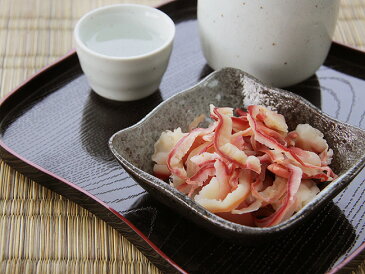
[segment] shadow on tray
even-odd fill
[[[199,227],[152,199],[149,194],[145,194],[134,204],[133,209],[123,213],[126,217],[139,227],[163,251],[171,255],[172,259],[189,272],[202,273],[315,273],[324,273],[351,245],[355,239],[355,231],[338,207],[332,202],[328,204],[313,217],[283,237],[258,247],[250,247],[240,244],[233,244],[214,235]]]
[[[135,124],[143,118],[155,107],[162,101],[161,93],[158,91],[149,96],[140,100],[128,102],[118,102],[105,99],[93,92],[90,93],[84,106],[82,115],[81,130],[81,140],[84,147],[89,154],[96,157],[101,158],[101,160],[110,160],[114,158],[108,147],[108,140],[113,134],[122,129],[126,128]]]
[[[214,235],[199,227],[155,201],[146,193],[134,203],[130,209],[122,212],[129,220],[145,234],[163,251],[187,271],[199,273],[276,273],[325,272],[351,245],[355,239],[355,232],[353,228],[337,206],[331,202],[313,217],[285,236],[267,244],[257,247],[249,247],[239,244],[233,244]],[[118,103],[105,100],[95,94],[91,93],[83,110],[81,127],[82,143],[85,149],[92,155],[102,160],[109,160],[113,158],[108,148],[99,149],[103,146],[107,146],[107,141],[113,133],[136,123],[162,101],[161,94],[157,92],[149,97],[136,102]],[[314,76],[302,83],[288,89],[306,98],[319,108],[321,105],[321,97],[320,86],[318,78]],[[213,71],[207,65],[202,70],[199,77],[203,78]]]

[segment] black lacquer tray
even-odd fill
[[[97,215],[119,231],[135,245],[159,268],[167,272],[183,271],[201,273],[286,273],[335,271],[339,269],[350,269],[352,258],[363,256],[365,237],[365,170],[361,172],[349,186],[315,216],[284,237],[255,248],[221,239],[196,226],[156,201],[128,176],[113,157],[108,148],[108,140],[113,133],[137,122],[158,104],[170,96],[195,84],[212,71],[206,64],[200,48],[196,23],[196,1],[185,0],[168,3],[160,8],[171,16],[176,23],[177,29],[173,54],[159,91],[147,98],[136,102],[117,103],[104,100],[91,91],[80,68],[77,56],[73,51],[56,63],[48,67],[26,82],[4,99],[0,107],[1,132],[0,147],[1,157],[14,168],[36,181],[74,201]],[[325,63],[312,78],[296,86],[287,89],[302,95],[331,116],[365,129],[365,53],[334,43]]]

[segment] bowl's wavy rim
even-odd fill
[[[215,225],[224,229],[228,229],[235,233],[256,234],[264,234],[268,232],[278,231],[282,231],[296,224],[308,214],[312,210],[319,206],[319,202],[334,198],[340,191],[344,189],[361,170],[365,165],[365,151],[361,158],[345,172],[320,192],[314,199],[304,206],[301,210],[285,221],[274,226],[270,227],[252,227],[239,224],[226,220],[210,212],[190,198],[165,182],[135,166],[120,154],[114,147],[113,142],[118,135],[125,134],[137,128],[141,127],[150,120],[153,116],[158,115],[159,111],[172,102],[179,99],[179,97],[183,97],[195,92],[196,89],[208,82],[217,75],[233,70],[254,81],[258,84],[272,92],[278,93],[282,96],[289,96],[304,103],[316,114],[337,124],[362,131],[365,134],[364,130],[360,128],[338,120],[331,117],[323,112],[306,99],[298,95],[288,91],[270,86],[261,82],[261,81],[241,70],[233,68],[223,68],[210,74],[193,86],[174,95],[162,102],[157,106],[148,114],[136,124],[121,130],[113,134],[109,140],[109,147],[113,154],[125,169],[140,179],[156,188],[161,188],[170,196],[178,202],[184,204],[197,213],[201,217],[206,219]]]

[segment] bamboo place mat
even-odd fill
[[[117,232],[83,208],[28,179],[1,162],[0,167],[0,273],[147,273],[159,273],[156,267],[149,262],[139,251]],[[2,97],[41,68],[59,58],[72,48],[72,30],[77,19],[91,9],[107,4],[128,2],[119,0],[5,0],[0,0],[0,89]],[[344,44],[365,50],[365,0],[343,0],[336,32],[334,39]],[[130,0],[129,2],[156,6],[161,0]],[[365,273],[365,261],[360,260],[358,268],[352,273]]]

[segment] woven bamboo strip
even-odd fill
[[[357,268],[356,270],[352,271],[352,274],[365,274],[365,259]]]
[[[0,273],[137,273],[158,273],[157,269],[135,248],[117,232],[90,213],[77,205],[28,179],[1,162],[0,167]],[[122,0],[66,0],[62,1],[52,0],[0,0],[0,95],[3,96],[36,71],[65,54],[72,46],[72,29],[77,19],[87,11],[103,5],[126,2]],[[365,50],[365,0],[342,0],[340,14],[334,39],[339,42]],[[161,0],[130,0],[129,2],[151,5],[157,5]],[[363,262],[353,273],[365,273],[365,262]]]
[[[334,37],[334,41],[335,40],[347,45],[359,48],[360,49],[365,50],[365,0],[341,0],[341,7],[336,30]]]

